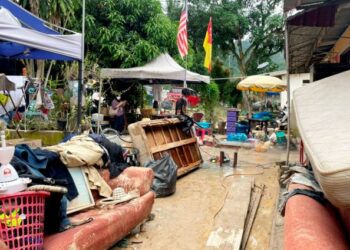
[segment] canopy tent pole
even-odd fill
[[[287,107],[288,117],[287,136],[287,148],[286,163],[287,167],[289,165],[290,147],[291,134],[290,127],[291,119],[290,102],[291,104],[290,97],[290,74],[289,69],[290,71],[289,49],[289,41],[288,28],[288,24],[286,14],[285,17],[285,42],[285,46],[286,62],[287,76],[286,74],[287,80]]]
[[[102,87],[103,83],[101,79],[101,76],[99,79],[99,93],[98,108],[98,116],[101,114],[101,108],[102,92]],[[100,118],[98,117],[97,122],[97,127],[96,131],[98,135],[99,134],[103,131],[100,131]]]
[[[82,9],[82,38],[81,36],[82,41],[81,48],[81,59],[79,62],[79,76],[78,91],[78,95],[77,122],[77,126],[78,130],[80,130],[82,115],[82,93],[83,89],[84,71],[84,46],[85,26],[85,0],[83,0]]]

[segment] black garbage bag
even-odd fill
[[[156,197],[163,197],[168,196],[176,192],[177,170],[177,165],[169,154],[160,159],[155,161],[150,161],[145,163],[145,167],[151,168],[154,172],[154,178],[153,183],[151,189],[156,193]]]

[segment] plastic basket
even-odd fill
[[[286,142],[286,137],[284,132],[283,131],[279,131],[277,132],[276,133],[276,140],[277,144],[285,144]]]
[[[45,198],[50,195],[50,193],[41,191],[38,192],[29,191],[25,192],[20,192],[9,195],[0,196],[0,237],[10,249],[32,250],[37,249],[43,249],[44,231],[44,222]]]

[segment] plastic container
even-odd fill
[[[228,133],[227,140],[228,141],[238,141],[243,142],[247,141],[248,138],[246,134],[242,133],[238,133],[234,134],[235,133],[230,133],[229,135]]]
[[[248,125],[244,125],[244,124],[237,123],[236,126],[236,133],[241,133],[248,134],[249,130],[249,126]]]
[[[26,192],[20,192],[9,195],[0,196],[0,237],[10,249],[30,250],[43,249],[44,231],[44,222],[45,198],[49,196],[51,193],[42,191],[38,192],[28,191]]]
[[[208,122],[203,121],[201,122],[196,123],[201,127],[201,128],[206,129],[210,128],[211,124]]]
[[[282,131],[278,131],[274,134],[276,134],[276,143],[282,145],[287,143],[285,142],[287,142],[285,133]]]

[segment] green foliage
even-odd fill
[[[256,0],[223,0],[219,1],[205,0],[192,0],[188,10],[189,14],[188,32],[190,43],[190,56],[193,63],[188,68],[193,71],[203,74],[209,74],[203,66],[204,55],[203,42],[207,28],[209,18],[212,17],[213,27],[213,68],[211,74],[211,78],[226,78],[231,76],[235,73],[241,76],[256,74],[276,70],[279,66],[274,61],[274,55],[278,55],[283,50],[283,16],[275,10],[280,7],[281,0],[258,1]],[[220,99],[223,103],[235,106],[242,101],[242,92],[235,90],[239,79],[234,81],[217,81],[220,92]],[[167,0],[168,5],[167,14],[173,21],[178,21],[182,6],[175,0]],[[229,66],[234,65],[238,70],[230,72],[224,65],[224,61],[226,65],[229,60]],[[265,62],[269,62],[269,66],[262,69],[257,69],[258,65]],[[196,90],[200,87],[194,86]]]
[[[219,103],[220,95],[219,86],[215,83],[211,83],[204,85],[204,84],[200,86],[201,106],[202,106],[207,120],[211,121],[213,123],[215,122],[217,118],[215,115],[215,107],[217,107]]]
[[[226,78],[230,77],[230,70],[224,66],[224,63],[218,58],[216,58],[213,62],[212,70],[211,73],[211,77],[215,79],[218,78]],[[225,95],[225,86],[230,83],[229,79],[220,79],[218,80],[214,80],[218,83],[218,87],[220,92],[220,100],[223,100],[223,102],[227,102],[229,100],[223,98],[228,96]]]
[[[34,14],[37,15],[47,21],[56,25],[65,27],[70,24],[76,21],[75,13],[81,6],[81,0],[51,0],[41,1],[29,0],[18,0],[19,4],[24,7],[30,11]]]
[[[173,52],[177,51],[175,42],[177,29],[177,25],[171,22],[169,18],[162,12],[159,0],[149,0],[146,5],[143,0],[92,0],[87,2],[86,9],[87,16],[86,20],[86,40],[88,52],[88,56],[94,61],[98,61],[101,67],[112,67],[123,68],[141,65],[153,59],[161,53],[166,51]]]

